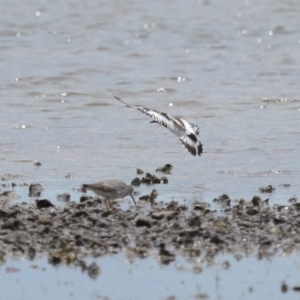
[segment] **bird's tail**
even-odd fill
[[[119,98],[115,96],[113,97],[118,100],[127,106],[127,107],[136,108],[136,107],[128,104]]]

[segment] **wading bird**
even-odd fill
[[[83,184],[82,187],[82,192],[86,192],[86,190],[90,190],[94,192],[96,194],[104,198],[104,201],[107,209],[112,208],[111,200],[127,197],[125,196],[131,196],[132,200],[136,206],[135,198],[134,200],[133,194],[134,190],[132,186],[128,185],[127,185],[123,182],[119,180],[107,180],[105,181],[98,182],[91,184]]]

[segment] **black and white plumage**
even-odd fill
[[[180,137],[179,139],[183,146],[194,156],[201,155],[203,151],[203,147],[201,143],[198,138],[199,133],[199,129],[197,125],[192,124],[181,118],[177,117],[172,117],[162,112],[162,113],[155,110],[137,106],[133,106],[128,104],[116,96],[115,98],[123,103],[128,107],[135,108],[147,115],[151,117],[154,120],[150,123],[157,123],[162,125],[168,129],[177,136]]]

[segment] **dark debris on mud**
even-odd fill
[[[140,179],[139,177],[135,177],[131,182],[131,185],[135,186],[139,186],[142,184],[150,185],[155,184],[166,184],[168,183],[168,179],[166,176],[158,177],[155,175],[149,174],[151,173],[146,173],[146,175]]]
[[[278,253],[288,254],[292,252],[300,252],[300,203],[292,203],[286,206],[278,205],[271,207],[267,201],[261,200],[259,196],[255,196],[249,201],[242,199],[238,201],[233,201],[226,195],[222,195],[213,201],[220,206],[221,212],[210,209],[211,204],[203,202],[193,202],[191,206],[182,205],[174,201],[164,204],[160,202],[153,205],[143,201],[125,211],[117,208],[111,211],[107,211],[100,198],[83,197],[77,202],[66,202],[64,207],[56,207],[47,199],[39,200],[30,204],[23,203],[9,206],[7,201],[0,200],[0,263],[5,261],[7,257],[24,257],[30,260],[34,259],[37,255],[47,255],[50,263],[54,265],[65,264],[72,264],[80,267],[92,277],[97,277],[101,270],[95,265],[86,266],[84,259],[90,257],[96,257],[124,252],[130,262],[137,258],[145,258],[149,256],[155,256],[162,265],[175,261],[177,256],[187,257],[189,261],[213,263],[219,254],[230,254],[238,260],[246,256],[255,255],[258,259],[271,258]]]
[[[195,201],[183,206],[174,200],[169,203],[157,202],[158,193],[154,188],[150,195],[140,196],[137,206],[132,206],[125,211],[118,208],[117,201],[114,202],[116,208],[108,212],[101,198],[82,195],[78,201],[72,201],[69,193],[57,195],[56,200],[63,202],[64,207],[57,207],[49,199],[37,199],[29,204],[24,202],[13,205],[12,201],[17,197],[13,191],[3,191],[0,195],[0,265],[10,258],[34,260],[36,257],[47,256],[49,263],[56,266],[63,264],[78,266],[92,278],[96,278],[101,272],[100,268],[94,263],[87,265],[85,259],[121,253],[125,253],[130,263],[137,258],[156,257],[160,264],[171,264],[178,256],[187,258],[189,262],[195,263],[194,273],[203,272],[198,263],[214,264],[219,254],[230,254],[238,261],[244,257],[255,256],[259,259],[270,259],[278,253],[287,254],[300,251],[300,205],[296,197],[287,200],[289,205],[269,205],[269,199],[262,200],[258,195],[249,200],[232,200],[226,193],[208,202]],[[144,177],[136,177],[131,185],[168,183],[168,179],[164,176],[160,178],[149,173],[144,174],[143,170],[137,168],[137,174]],[[38,183],[32,183],[29,187],[29,197],[40,197],[44,188]],[[264,195],[273,192],[275,188],[269,185],[258,190]],[[168,164],[155,171],[170,174],[172,165]],[[14,176],[9,174],[1,180],[15,180]],[[3,187],[13,187],[17,184],[4,184]],[[230,264],[226,261],[222,267],[229,268]],[[213,211],[211,201],[218,209]],[[283,283],[282,290],[286,289]]]
[[[136,178],[132,179],[131,184],[133,186],[139,186],[142,184],[150,185],[155,184],[166,184],[168,183],[168,179],[166,176],[158,177],[157,176],[150,173],[146,173],[144,177],[140,178],[138,177],[134,177]],[[156,172],[160,172],[162,173],[169,174],[173,167],[171,164],[166,164],[166,165],[157,169],[156,168]],[[139,175],[143,175],[144,173],[144,171],[143,170],[138,168],[137,170],[137,174]]]

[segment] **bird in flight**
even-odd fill
[[[149,123],[157,123],[162,125],[168,129],[174,134],[179,137],[179,139],[182,144],[186,149],[189,152],[194,156],[201,155],[203,151],[203,147],[201,143],[198,138],[199,132],[199,126],[190,123],[183,119],[179,117],[172,117],[162,112],[162,113],[155,110],[143,107],[137,106],[133,106],[128,104],[119,98],[115,96],[113,97],[120,101],[128,107],[137,109],[143,113],[147,115],[154,120]]]

